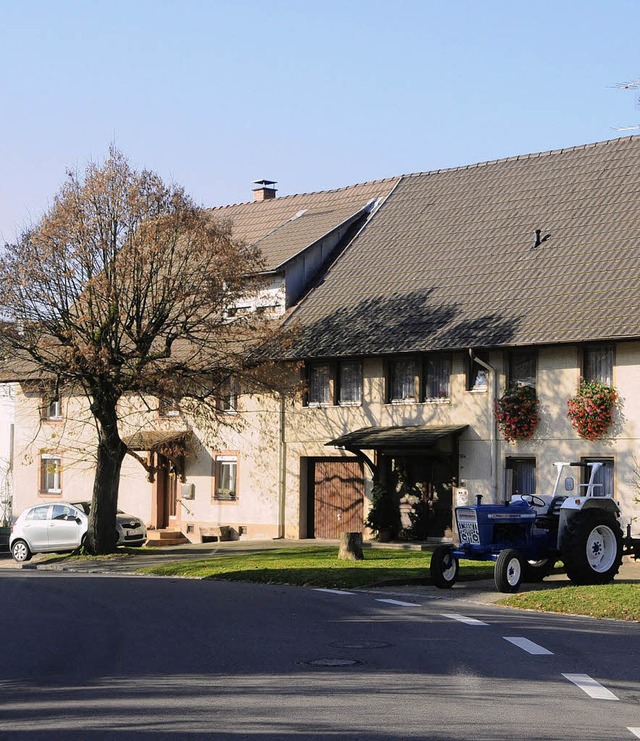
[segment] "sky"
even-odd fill
[[[136,169],[147,168],[184,187],[197,203],[209,207],[252,200],[253,180],[277,180],[278,196],[330,189],[407,173],[429,171],[633,135],[615,129],[640,124],[640,92],[615,86],[640,79],[640,0],[347,0],[17,0],[0,0],[0,243],[11,242],[49,208],[69,169],[82,171],[88,162],[103,161],[112,143],[124,153]]]

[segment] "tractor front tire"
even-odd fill
[[[450,546],[438,546],[434,551],[431,558],[430,567],[430,573],[431,579],[434,585],[440,588],[449,588],[453,586],[457,580],[459,569],[459,564],[458,559],[454,557]]]
[[[523,579],[525,570],[525,562],[519,551],[515,549],[506,549],[501,551],[496,562],[494,572],[494,580],[497,591],[507,593],[513,593],[517,592]]]
[[[577,585],[585,585],[604,584],[612,581],[619,570],[622,560],[622,530],[614,514],[605,510],[593,508],[581,511],[568,520],[561,547],[561,557],[570,580]]]

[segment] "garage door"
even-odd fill
[[[337,539],[342,532],[359,532],[363,531],[364,503],[364,481],[362,463],[355,461],[324,460],[314,462],[313,489],[314,513],[314,537]]]

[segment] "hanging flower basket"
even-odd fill
[[[582,380],[575,396],[568,401],[568,416],[573,426],[581,437],[590,440],[595,440],[604,436],[612,424],[618,398],[617,391],[612,387],[598,381],[586,381]]]
[[[512,442],[517,440],[531,438],[539,421],[538,411],[538,402],[535,389],[531,386],[519,385],[511,385],[506,389],[501,397],[496,402],[495,408],[496,420],[505,440]]]

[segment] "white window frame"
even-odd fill
[[[62,493],[61,474],[62,462],[62,458],[60,454],[50,453],[42,453],[40,457],[40,490],[43,494],[52,495],[58,495]],[[55,467],[49,470],[50,465]]]
[[[238,500],[238,455],[218,455],[215,457],[214,480],[214,500],[219,501],[229,501],[234,502]],[[222,471],[224,467],[230,472],[228,475],[234,486],[228,489],[229,495],[222,495],[218,492],[222,491],[220,487],[221,481],[224,477]]]

